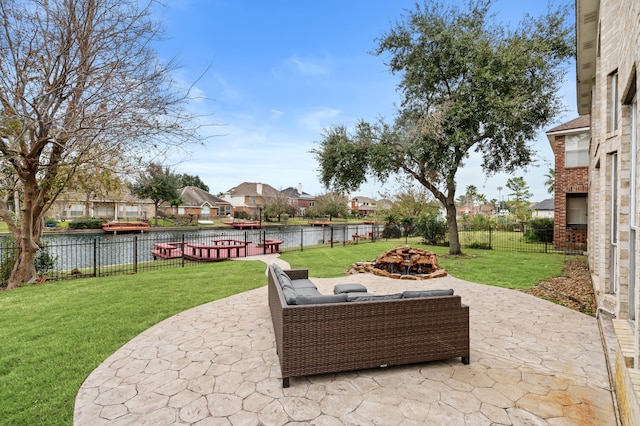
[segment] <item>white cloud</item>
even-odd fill
[[[316,134],[320,134],[323,128],[329,127],[334,123],[334,119],[340,115],[342,111],[338,109],[326,108],[320,108],[302,116],[299,121],[305,127]]]
[[[330,71],[330,61],[326,55],[323,59],[318,60],[318,59],[301,58],[296,55],[294,55],[285,62],[290,65],[294,67],[300,74],[311,76],[321,76],[328,75]]]

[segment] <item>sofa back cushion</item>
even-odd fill
[[[454,294],[454,289],[435,289],[433,290],[426,290],[408,291],[404,291],[402,294],[403,298],[431,297],[442,296],[449,296]]]
[[[316,295],[298,295],[296,299],[296,305],[318,304],[339,303],[347,301],[347,296],[346,292],[341,294],[337,294],[325,295],[320,294]]]
[[[350,293],[349,301],[357,302],[364,301],[374,301],[393,300],[402,298],[402,293],[390,294],[380,295],[376,295],[365,293],[361,293],[362,295],[360,296],[355,293]]]

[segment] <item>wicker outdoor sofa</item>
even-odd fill
[[[469,308],[461,303],[461,298],[450,290],[451,295],[423,297],[419,292],[406,292],[396,295],[372,295],[368,293],[352,293],[328,295],[320,295],[308,276],[307,269],[283,270],[271,264],[268,269],[268,297],[281,370],[283,387],[289,387],[291,377],[330,373],[416,363],[460,357],[464,364],[468,364],[470,357],[469,328]],[[295,302],[290,283],[299,292]]]

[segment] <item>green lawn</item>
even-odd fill
[[[64,281],[28,286],[0,294],[0,388],[3,392],[0,407],[0,425],[24,425],[43,424],[72,425],[74,398],[81,384],[91,371],[119,347],[150,326],[172,315],[207,302],[266,285],[265,266],[262,262],[223,262],[197,266],[146,272],[141,274]]]
[[[81,384],[91,371],[118,348],[145,329],[167,317],[204,303],[265,285],[264,263],[245,261],[240,262],[221,262],[183,268],[157,270],[131,275],[49,282],[45,284],[27,286],[0,294],[0,387],[3,401],[0,405],[0,424],[15,425],[40,424],[72,425],[75,396]],[[471,281],[513,288],[532,287],[538,280],[561,274],[563,256],[475,250],[467,249],[464,257],[448,257],[447,248],[422,246],[411,240],[412,245],[434,250],[438,255],[441,265],[454,276]],[[285,253],[281,256],[294,267],[309,268],[311,276],[322,277],[340,276],[349,265],[360,260],[370,260],[382,252],[406,242],[396,240]]]
[[[464,256],[448,256],[448,247],[437,247],[418,244],[419,239],[409,239],[409,245],[433,251],[437,255],[440,266],[457,278],[479,283],[517,289],[534,287],[540,280],[560,275],[564,261],[564,256],[555,254],[519,253],[495,250],[484,250],[463,248]],[[342,247],[326,248],[284,253],[281,257],[295,267],[308,268],[311,276],[322,277],[332,277],[339,276],[353,263],[364,260],[374,260],[377,255],[398,245],[405,245],[405,238],[393,241],[378,241],[374,243],[364,243]]]

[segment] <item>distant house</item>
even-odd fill
[[[554,199],[550,198],[551,199],[546,199],[538,203],[534,203],[530,208],[531,212],[531,218],[547,218],[554,219]]]
[[[377,206],[379,210],[385,210],[387,211],[391,209],[393,205],[393,201],[392,201],[388,199],[382,199],[377,201]]]
[[[216,217],[225,217],[232,214],[232,205],[228,202],[209,193],[197,187],[191,186],[186,186],[179,190],[180,198],[184,201],[178,206],[170,207],[165,204],[163,205],[165,214],[174,214],[178,216],[189,216],[199,220],[210,220]]]
[[[361,196],[357,196],[352,198],[349,203],[349,207],[353,214],[355,211],[360,216],[367,216],[374,215],[378,210],[378,206],[376,200],[368,197]]]
[[[228,190],[223,194],[222,199],[232,205],[234,211],[245,211],[250,218],[258,218],[267,203],[268,198],[277,198],[281,192],[267,184],[252,182],[244,182],[239,185]]]
[[[47,216],[59,220],[70,220],[93,217],[111,220],[130,219],[146,220],[154,216],[155,212],[153,201],[146,199],[140,199],[134,196],[125,190],[121,190],[103,195],[94,195],[71,191],[62,193],[53,204],[47,213]]]
[[[550,144],[553,150],[555,159],[554,200],[554,247],[559,248],[586,248],[587,242],[589,171],[590,115],[584,115],[556,127],[546,132]]]
[[[315,205],[315,197],[307,193],[302,191],[302,185],[299,183],[297,188],[290,187],[283,190],[280,192],[283,194],[289,199],[290,204],[296,208],[296,216],[304,216],[309,209]]]

